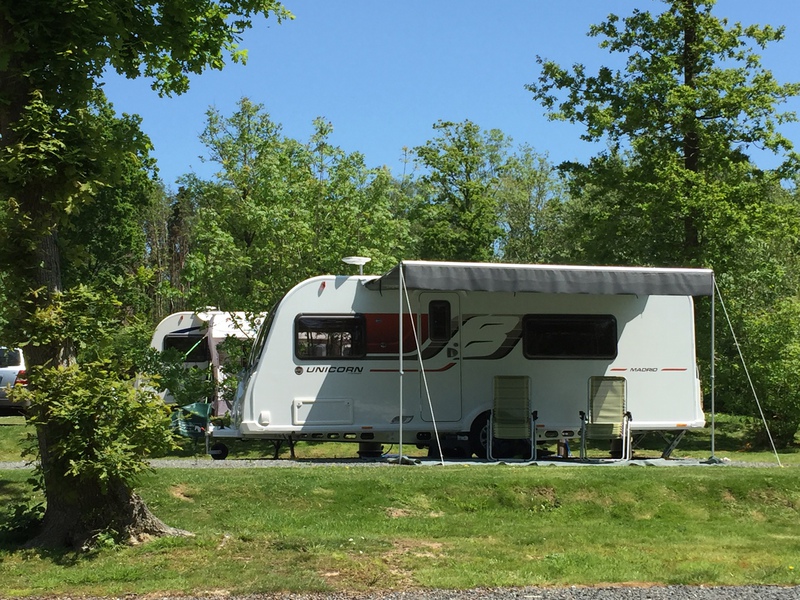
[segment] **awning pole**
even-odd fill
[[[713,284],[711,298],[711,360],[710,367],[711,389],[711,460],[716,462],[715,449],[715,301],[717,289],[716,284],[715,277],[712,273],[712,280]]]
[[[403,381],[404,377],[403,360],[403,339],[403,316],[404,312],[403,301],[403,291],[405,287],[402,262],[398,264],[399,272],[399,284],[398,288],[399,296],[399,339],[398,344],[399,366],[399,442],[398,446],[399,450],[399,457],[398,464],[402,464],[403,460]]]

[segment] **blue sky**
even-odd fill
[[[144,132],[150,136],[163,181],[174,190],[177,177],[192,172],[209,178],[217,168],[199,159],[206,153],[199,140],[210,105],[229,116],[242,96],[262,105],[287,136],[306,142],[316,117],[323,117],[335,127],[330,141],[348,152],[362,152],[369,167],[387,166],[397,175],[401,174],[403,148],[421,145],[434,136],[432,125],[438,120],[461,121],[469,119],[484,129],[500,128],[516,145],[527,144],[557,163],[566,160],[585,160],[600,149],[579,139],[581,128],[565,123],[549,122],[524,85],[535,81],[538,75],[537,54],[566,66],[580,61],[592,70],[611,61],[607,52],[597,47],[599,39],[586,36],[589,26],[602,21],[610,12],[627,17],[635,7],[660,13],[666,5],[656,0],[482,0],[284,0],[297,19],[278,25],[274,20],[260,21],[246,35],[242,44],[250,56],[246,66],[231,64],[221,72],[209,71],[193,79],[189,93],[160,99],[145,80],[130,81],[110,74],[106,79],[106,92],[117,111],[142,115]],[[713,12],[736,23],[786,25],[786,39],[762,52],[764,64],[781,82],[800,81],[800,3],[793,0],[719,0]],[[782,131],[800,147],[800,125],[790,125]],[[756,153],[755,162],[766,168],[776,165],[774,158]],[[800,99],[783,107],[800,113]]]

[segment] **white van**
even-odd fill
[[[25,407],[20,404],[12,402],[8,396],[8,389],[17,385],[27,385],[25,360],[21,349],[15,348],[0,347],[0,411],[5,413],[18,412],[22,411]]]

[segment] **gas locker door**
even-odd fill
[[[421,414],[424,421],[450,422],[460,421],[462,412],[461,387],[461,368],[460,317],[459,298],[457,294],[449,293],[421,293],[419,299],[419,332],[425,376],[420,378],[420,387]],[[425,387],[425,380],[427,380],[430,402]]]

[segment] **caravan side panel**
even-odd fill
[[[367,289],[362,283],[373,278],[324,276],[305,281],[291,290],[271,315],[271,325],[263,328],[246,377],[237,396],[234,420],[243,436],[275,438],[371,440],[396,443],[402,419],[405,440],[424,444],[432,439],[435,421],[438,433],[467,435],[492,405],[493,377],[500,375],[530,376],[533,404],[539,414],[538,438],[575,437],[580,427],[579,411],[587,409],[591,377],[623,377],[626,381],[628,409],[633,415],[633,430],[702,428],[704,422],[695,362],[694,316],[691,297],[659,296],[466,292],[410,292],[411,312],[403,315],[403,343],[399,343],[398,293]],[[532,336],[543,335],[528,324],[560,319],[614,325],[616,338],[608,345],[581,356],[542,354]],[[402,399],[400,392],[400,355],[402,350]]]

